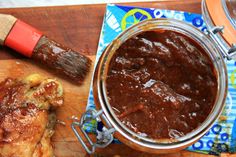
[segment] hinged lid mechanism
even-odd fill
[[[203,17],[205,21],[208,28],[209,34],[212,38],[219,46],[221,50],[223,53],[224,57],[227,57],[227,59],[232,59],[232,58],[236,59],[236,0],[203,0],[202,7]]]

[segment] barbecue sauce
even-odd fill
[[[217,78],[215,74],[215,70],[212,62],[203,48],[197,43],[188,37],[172,30],[159,30],[157,31],[147,31],[137,35],[129,39],[118,48],[110,62],[108,70],[108,75],[106,81],[106,86],[108,99],[115,113],[123,124],[135,132],[143,136],[156,139],[175,139],[183,136],[197,128],[207,117],[211,111],[215,102],[217,91]]]

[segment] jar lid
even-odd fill
[[[227,17],[233,26],[235,30],[236,28],[236,0],[222,0],[222,4]]]
[[[213,39],[220,47],[225,57],[229,58],[230,60],[236,53],[236,4],[236,0],[203,0],[202,8],[203,16],[210,34],[210,35]]]

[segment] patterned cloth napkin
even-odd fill
[[[193,25],[197,28],[204,32],[206,32],[207,29],[201,15],[187,12],[168,10],[163,10],[151,8],[143,8],[126,6],[122,6],[109,4],[107,6],[99,42],[96,58],[96,64],[106,46],[124,30],[134,24],[146,19],[157,18],[172,18],[183,21]],[[217,155],[222,152],[236,152],[236,82],[236,75],[235,77],[236,69],[236,62],[232,60],[230,61],[226,61],[227,65],[228,73],[228,80],[229,84],[226,105],[219,119],[207,133],[197,142],[191,146],[186,149],[191,151]],[[88,132],[92,132],[96,133],[97,127],[97,123],[95,120],[89,122],[84,125],[84,129]],[[92,86],[91,86],[88,100],[87,109],[95,108],[92,89]]]

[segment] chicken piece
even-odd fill
[[[53,157],[53,149],[50,140],[54,132],[54,126],[56,121],[56,117],[54,112],[57,107],[63,105],[63,89],[61,84],[57,81],[53,79],[47,79],[37,74],[34,74],[29,76],[22,80],[15,79],[9,78],[0,83],[0,157]]]

